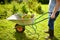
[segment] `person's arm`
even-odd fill
[[[58,10],[60,6],[60,0],[56,0],[56,4],[53,10],[51,17],[52,19],[55,18],[55,15]]]

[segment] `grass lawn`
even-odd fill
[[[45,40],[45,36],[48,36],[48,34],[44,33],[44,30],[48,30],[48,27],[47,24],[48,24],[48,20],[45,20],[45,21],[41,22],[40,23],[36,24],[37,25],[37,28],[36,31],[37,33],[35,34],[35,31],[31,28],[31,25],[30,26],[26,26],[26,30],[24,31],[24,33],[18,33],[18,32],[16,32],[16,30],[14,29],[15,23],[12,22],[10,21],[8,21],[4,19],[4,20],[0,20],[0,40],[37,40],[38,37],[38,40]],[[54,40],[57,40],[58,39],[60,40],[60,31],[59,30],[60,30],[60,16],[57,18],[57,20],[55,21],[55,39]],[[42,8],[44,10],[44,12],[47,12],[48,11],[48,5],[42,5]],[[48,14],[44,16],[42,18],[40,18],[40,20],[43,19],[44,17],[47,17]],[[34,28],[36,28],[35,25]],[[37,34],[39,34],[39,36]],[[27,29],[29,29],[27,30]],[[28,31],[28,30],[30,30]],[[31,31],[29,32],[29,31]],[[31,32],[31,33],[30,32]]]

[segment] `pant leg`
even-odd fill
[[[56,18],[52,19],[50,17],[52,13],[49,13],[49,19],[48,23],[49,29],[54,30],[54,22],[59,14],[59,12],[56,12],[55,17]]]

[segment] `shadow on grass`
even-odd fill
[[[54,37],[55,38],[51,39],[50,40],[60,40],[58,39],[54,36]],[[49,39],[48,37],[47,39],[44,40],[49,40]]]
[[[57,39],[54,35],[54,39],[52,40],[60,40],[58,39]]]
[[[25,33],[21,33],[15,32],[15,36],[16,40],[32,40],[32,39],[27,37]]]
[[[50,39],[53,40],[60,40],[58,39],[54,36],[54,39]]]

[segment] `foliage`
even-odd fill
[[[49,0],[38,0],[38,2],[41,2],[43,4],[48,4],[49,2]]]
[[[28,0],[28,2],[23,2],[19,4],[19,3],[16,2],[16,1],[12,1],[11,4],[5,4],[5,5],[2,5],[0,4],[0,18],[6,18],[18,12],[18,13],[23,13],[24,14],[24,13],[26,14],[30,12],[30,13],[34,13],[34,12],[39,14],[42,14],[43,11],[42,12],[41,5],[39,5],[40,3],[37,2],[37,0],[35,0],[35,1],[34,0]],[[3,16],[1,16],[2,14]],[[41,11],[39,12],[39,11]],[[33,2],[34,1],[34,2]],[[41,13],[40,13],[41,12]]]
[[[24,33],[18,33],[18,32],[16,32],[16,30],[15,30],[14,25],[16,24],[10,21],[4,19],[4,20],[2,20],[0,19],[0,40],[37,40],[38,37],[39,37],[39,40],[45,40],[45,37],[49,35],[44,32],[44,30],[47,30],[48,29],[47,23],[48,23],[48,20],[45,20],[46,21],[40,22],[40,23],[36,24],[37,27],[36,32],[37,32],[37,34],[35,34],[35,31],[32,29],[31,25],[29,26],[24,27],[26,28],[26,30],[24,31]],[[55,34],[54,40],[60,40],[60,16],[57,18],[57,20],[55,21],[54,34]],[[47,12],[48,11],[48,5],[42,5],[42,8],[44,10],[44,12]],[[2,10],[4,8],[0,7],[0,10]],[[37,20],[42,20],[43,18],[41,18]],[[3,14],[4,9],[3,11],[0,11]],[[9,15],[12,13],[8,12]],[[44,16],[45,18],[48,14]],[[35,25],[34,28],[36,28]],[[13,7],[11,7],[12,9]],[[39,34],[39,36],[37,34]],[[8,10],[8,9],[5,9]],[[10,6],[8,5],[10,7]],[[27,29],[29,29],[27,30]],[[0,5],[1,6],[1,5]],[[6,6],[6,5],[5,6]],[[2,9],[1,8],[2,8]],[[40,15],[39,15],[40,16]],[[37,16],[36,16],[37,17]],[[29,31],[28,31],[29,30]]]
[[[36,10],[37,13],[39,14],[43,14],[44,13],[41,7],[41,4],[39,4]]]
[[[16,14],[18,10],[14,5],[13,7],[13,15],[15,12]]]
[[[22,11],[23,13],[27,14],[28,12],[28,10],[26,6],[24,5],[23,4]]]
[[[12,0],[0,0],[0,3],[3,4],[7,3],[11,3]]]
[[[30,10],[30,12],[34,12],[33,11],[37,13],[38,14],[42,14],[43,10],[42,12],[41,5],[42,4],[37,2],[39,1],[36,0],[29,0],[28,2],[28,6]],[[40,9],[39,10],[39,8],[40,8]],[[39,11],[39,12],[38,13],[38,11]]]

